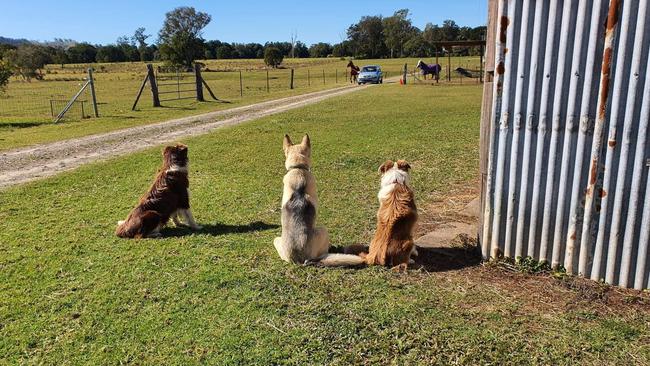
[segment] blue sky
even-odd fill
[[[36,0],[26,1],[2,0],[2,11],[0,15],[0,36],[43,41],[59,38],[67,38],[94,43],[113,43],[120,35],[131,35],[137,27],[144,26],[149,34],[157,34],[167,11],[179,6],[191,6],[212,15],[212,21],[204,31],[204,39],[217,39],[229,42],[247,42],[284,41],[289,40],[292,31],[296,31],[299,39],[308,45],[320,41],[335,43],[344,38],[346,28],[364,15],[390,15],[397,9],[410,8],[414,25],[422,28],[428,22],[441,24],[444,19],[453,19],[460,25],[476,26],[485,24],[487,0],[404,0],[400,1],[382,0],[359,0],[341,1],[337,0],[303,1],[278,0],[274,1],[233,0],[229,1],[180,1],[168,0],[144,1],[112,0],[92,1],[62,0],[56,1]]]

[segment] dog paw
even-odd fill
[[[199,225],[196,225],[192,226],[192,229],[196,231],[204,229],[203,228],[203,226]]]
[[[117,222],[118,227],[119,226],[123,224],[125,221],[126,220],[120,220],[118,221]]]
[[[400,264],[391,268],[392,271],[395,272],[399,273],[403,273],[407,271],[408,265],[405,263],[401,263],[403,264]]]

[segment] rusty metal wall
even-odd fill
[[[489,142],[486,155],[488,173],[484,194],[483,220],[481,243],[483,257],[535,258],[572,273],[624,287],[649,288],[650,264],[648,248],[650,236],[650,147],[648,131],[650,112],[650,0],[497,0],[497,25],[488,31],[494,33],[494,87],[491,99]]]

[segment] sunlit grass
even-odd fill
[[[647,313],[594,315],[578,306],[558,312],[529,310],[535,294],[508,296],[494,287],[490,278],[471,278],[472,272],[459,275],[413,270],[401,275],[379,267],[356,270],[305,268],[281,262],[271,243],[280,232],[280,202],[284,170],[281,143],[284,132],[297,138],[308,131],[313,141],[313,170],[320,194],[319,223],[327,227],[336,246],[368,242],[374,229],[378,183],[377,166],[386,158],[410,160],[418,207],[426,210],[433,194],[442,195],[477,178],[479,122],[481,89],[475,86],[436,87],[392,84],[367,90],[183,141],[190,146],[192,203],[195,216],[206,228],[196,234],[183,229],[166,229],[162,240],[122,241],[113,235],[116,220],[123,218],[148,186],[160,162],[160,147],[0,192],[0,359],[7,364],[131,364],[308,365],[392,364],[396,365],[465,364],[624,364],[649,360]]]

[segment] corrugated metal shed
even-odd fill
[[[493,5],[488,39],[493,41],[488,47],[494,58],[494,80],[484,98],[483,122],[485,127],[483,160],[486,174],[483,190],[483,209],[481,243],[484,257],[532,257],[572,273],[624,287],[649,288],[650,264],[648,248],[650,236],[650,147],[648,132],[648,120],[650,116],[650,11],[647,0],[628,1],[614,0],[500,0]]]

